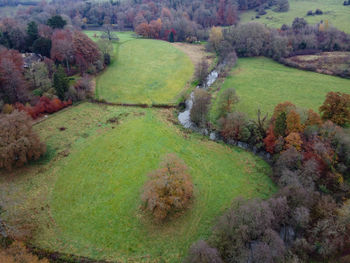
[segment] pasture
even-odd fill
[[[210,234],[214,219],[230,206],[231,201],[238,196],[267,198],[276,189],[268,176],[270,168],[264,161],[243,150],[215,143],[195,134],[186,134],[169,121],[172,117],[172,113],[165,110],[139,109],[107,106],[85,103],[53,115],[47,120],[36,125],[35,128],[51,149],[56,149],[50,161],[32,164],[26,168],[25,176],[17,175],[16,180],[1,176],[0,189],[5,196],[13,198],[19,202],[17,207],[46,207],[33,215],[41,227],[34,237],[34,244],[44,248],[96,258],[118,259],[124,262],[139,262],[143,259],[153,262],[179,262],[186,253],[191,243]],[[161,158],[167,153],[175,153],[184,160],[190,169],[195,188],[194,199],[190,208],[181,217],[172,219],[168,224],[156,224],[141,211],[140,192],[149,172],[157,168]],[[11,206],[7,216],[15,214],[15,206]],[[113,123],[107,120],[115,116]],[[66,129],[60,130],[63,125]]]
[[[250,117],[255,119],[257,110],[260,108],[263,113],[268,113],[270,117],[275,106],[280,102],[289,101],[293,103],[299,107],[308,109],[310,108],[318,112],[318,108],[321,106],[325,99],[326,94],[330,91],[336,91],[350,93],[350,80],[317,73],[300,70],[284,66],[268,58],[259,57],[257,58],[239,58],[237,64],[229,76],[225,80],[220,91],[214,96],[219,96],[221,91],[230,87],[235,88],[240,100],[236,107],[237,110],[247,113]],[[210,116],[214,120],[217,115],[217,101],[214,101]]]
[[[343,0],[289,0],[290,6],[290,10],[287,12],[275,12],[270,9],[266,10],[268,14],[261,16],[258,20],[254,17],[258,14],[253,10],[248,11],[242,13],[240,17],[241,19],[241,23],[245,23],[251,21],[255,21],[266,25],[272,27],[280,28],[284,24],[292,25],[291,24],[296,17],[301,17],[306,19],[310,24],[314,24],[318,23],[322,20],[328,20],[329,24],[347,33],[350,33],[350,6],[343,6]],[[309,10],[314,11],[319,8],[323,11],[323,15],[308,16],[306,15]]]
[[[168,42],[157,40],[134,38],[132,33],[116,33],[120,40],[114,43],[115,49],[114,58],[111,65],[101,74],[97,78],[97,83],[96,96],[100,99],[104,99],[109,102],[124,103],[163,104],[172,104],[176,103],[178,96],[192,77],[194,70],[194,66],[188,56]],[[87,35],[92,36],[97,32],[89,32]]]

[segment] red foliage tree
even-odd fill
[[[160,37],[160,33],[162,28],[162,23],[161,19],[156,19],[158,20],[152,20],[149,25],[150,37],[153,38],[158,38]]]
[[[94,65],[101,57],[101,53],[96,43],[91,40],[87,35],[79,31],[75,31],[73,37],[73,52],[75,59],[76,64],[79,66],[81,74],[87,70],[89,66]]]
[[[10,50],[4,49],[0,51],[0,98],[7,102],[12,103],[19,101],[25,101],[27,98],[27,84],[24,78],[23,71],[24,71],[23,64],[23,59],[20,53],[15,50]]]
[[[62,102],[59,98],[55,98],[51,100],[48,98],[43,96],[35,106],[25,106],[21,103],[17,103],[15,104],[15,108],[20,111],[24,111],[30,116],[34,119],[35,119],[42,115],[43,114],[48,113],[50,114],[58,111],[72,104],[72,101],[66,101]]]
[[[61,62],[65,62],[67,68],[69,71],[69,63],[71,63],[73,59],[74,50],[73,47],[73,36],[72,31],[65,29],[63,30],[56,30],[53,34],[51,38],[52,43],[51,54],[51,59]]]
[[[272,125],[269,128],[268,132],[267,130],[267,136],[263,139],[265,145],[266,151],[272,154],[274,153],[274,149],[276,142],[276,138],[274,134],[274,129]]]

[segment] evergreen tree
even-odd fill
[[[31,48],[33,44],[39,37],[38,28],[38,24],[37,26],[36,22],[32,21],[33,22],[28,23],[27,28],[27,42],[28,48]]]
[[[287,116],[285,112],[281,112],[276,119],[275,124],[274,130],[274,134],[277,136],[280,136],[285,137],[286,133],[287,126],[286,119],[287,121]]]
[[[61,100],[64,100],[65,92],[67,92],[69,87],[69,80],[66,75],[62,66],[60,65],[57,70],[54,74],[53,79],[53,83],[54,89],[55,89],[58,96]]]
[[[48,18],[47,25],[49,25],[51,28],[56,29],[60,29],[64,28],[64,27],[67,23],[61,16],[57,15],[55,16],[54,16],[49,19]]]
[[[38,53],[44,56],[49,57],[50,57],[51,46],[52,44],[51,40],[46,38],[40,37],[39,38],[35,40],[33,44],[32,49],[34,53]]]
[[[169,42],[173,43],[174,41],[174,34],[172,30],[169,35]]]

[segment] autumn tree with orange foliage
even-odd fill
[[[45,152],[46,148],[44,144],[40,142],[40,140],[36,133],[32,129],[32,124],[29,116],[24,112],[19,112],[16,110],[11,114],[4,114],[0,116],[0,168],[4,168],[11,171],[14,166],[18,167],[22,166],[31,160],[35,160],[41,157]]]
[[[50,262],[46,259],[40,259],[36,256],[30,253],[23,243],[16,241],[15,240],[8,248],[0,249],[0,262],[7,263],[48,263]]]
[[[297,133],[302,131],[303,129],[300,119],[300,115],[294,110],[291,110],[288,114],[286,119],[287,131],[286,129],[287,134],[293,133]]]
[[[141,23],[135,28],[136,33],[144,37],[151,38],[159,38],[162,26],[162,22],[160,18],[156,20],[152,20],[149,24],[146,22]]]
[[[311,109],[309,109],[307,113],[307,119],[305,123],[305,126],[318,126],[322,125],[322,121],[320,115],[315,112]]]
[[[167,154],[160,166],[160,168],[149,174],[150,180],[145,185],[141,200],[145,203],[145,209],[153,215],[155,219],[161,221],[167,218],[171,214],[183,211],[185,209],[189,206],[190,200],[193,194],[193,185],[186,164],[174,154]]]
[[[287,149],[294,147],[297,151],[301,151],[302,149],[302,143],[303,143],[301,138],[300,133],[296,132],[291,132],[285,139],[286,142],[285,147]]]
[[[326,97],[326,99],[322,106],[319,109],[322,115],[322,119],[325,120],[330,120],[336,124],[342,126],[350,122],[350,95],[345,93],[335,92],[329,92]]]
[[[275,119],[283,112],[285,112],[287,116],[288,114],[291,110],[296,110],[296,106],[292,103],[288,101],[282,103],[280,103],[275,107],[273,116],[271,117],[274,119]]]

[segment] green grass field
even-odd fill
[[[115,54],[113,62],[102,74],[97,77],[97,98],[104,99],[110,102],[125,103],[167,104],[175,103],[179,95],[192,76],[194,71],[194,67],[187,55],[169,43],[164,41],[134,38],[130,32],[125,33],[116,33],[120,39],[120,43],[115,43]],[[88,32],[89,37],[93,36],[96,32]]]
[[[34,244],[44,248],[97,258],[118,259],[122,262],[140,262],[142,258],[149,260],[144,262],[180,262],[192,242],[209,235],[215,218],[223,213],[235,197],[267,197],[276,189],[268,176],[270,168],[264,161],[240,149],[215,143],[195,134],[185,134],[167,120],[172,112],[147,109],[140,109],[105,106],[85,103],[54,115],[34,127],[57,155],[49,163],[30,165],[22,175],[17,174],[14,181],[0,175],[0,192],[17,199],[23,199],[24,205],[26,201],[31,200],[34,207],[45,207],[45,210],[32,215],[38,220],[40,228],[35,237]],[[167,153],[175,153],[185,161],[189,168],[195,187],[193,204],[185,214],[163,225],[155,224],[140,211],[140,193],[148,173],[157,167],[161,159]],[[107,123],[108,118],[119,116],[119,123]],[[63,157],[60,153],[68,150],[69,156]],[[28,169],[34,169],[36,173],[28,173]],[[66,127],[65,131],[60,131],[59,127]]]
[[[347,33],[350,33],[350,6],[343,6],[343,0],[289,0],[290,6],[290,10],[287,12],[278,13],[271,10],[266,10],[267,14],[263,16],[259,19],[255,19],[257,13],[253,10],[246,12],[241,13],[241,23],[245,23],[250,21],[254,18],[253,20],[267,25],[268,26],[280,28],[284,24],[291,24],[296,17],[302,17],[306,19],[309,23],[314,24],[319,23],[322,19],[324,22],[327,18],[330,24]],[[315,16],[307,16],[306,13],[311,9],[314,13],[317,8],[321,9],[324,14]]]
[[[241,101],[236,105],[237,110],[247,113],[252,118],[256,118],[257,109],[260,108],[262,112],[271,114],[275,106],[280,102],[289,101],[295,104],[299,107],[308,109],[311,108],[317,111],[324,101],[328,91],[337,91],[350,93],[350,80],[296,69],[287,67],[267,58],[258,57],[260,58],[240,58],[236,66],[229,77],[224,82],[222,88],[218,94],[223,90],[229,87],[235,88]],[[210,118],[214,119],[217,115],[217,106],[214,101]]]

